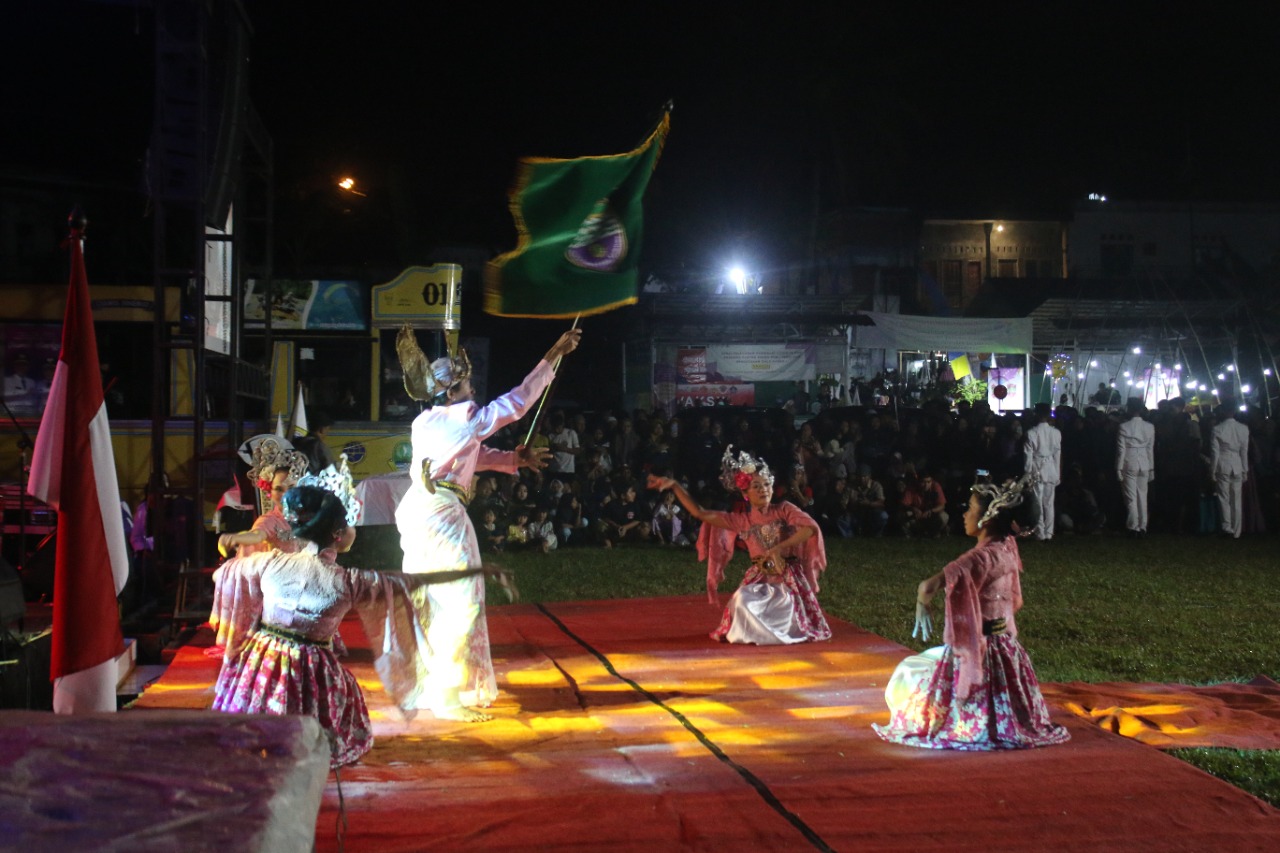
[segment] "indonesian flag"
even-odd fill
[[[117,657],[124,649],[116,599],[128,578],[127,557],[118,484],[103,391],[83,253],[83,229],[71,229],[71,274],[60,355],[35,443],[28,487],[29,494],[53,506],[58,512],[51,669],[55,713],[79,713],[116,710]]]

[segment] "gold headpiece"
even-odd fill
[[[466,351],[460,348],[457,356],[446,356],[429,363],[418,343],[412,328],[406,323],[397,335],[396,347],[403,374],[405,390],[412,399],[424,402],[436,402],[453,386],[470,377],[472,366]]]
[[[288,469],[288,476],[285,484],[286,488],[294,486],[309,467],[306,455],[294,449],[287,440],[271,434],[262,434],[251,439],[245,443],[250,449],[251,466],[248,472],[248,478],[261,490],[269,495],[275,469]]]
[[[1022,503],[1025,491],[1039,479],[1035,474],[1026,474],[1016,480],[1007,480],[1003,485],[981,482],[974,485],[971,489],[973,493],[990,498],[990,503],[978,523],[979,528],[983,527],[1003,510],[1015,508]]]

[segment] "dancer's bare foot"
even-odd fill
[[[438,719],[453,720],[465,722],[483,722],[493,719],[492,715],[461,705],[454,705],[445,707],[432,709],[433,715]]]

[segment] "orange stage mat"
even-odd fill
[[[1041,850],[1045,849],[1280,850],[1280,811],[1142,743],[1119,737],[1063,710],[1054,713],[1074,738],[1068,744],[1036,750],[988,754],[920,750],[883,743],[869,725],[887,720],[882,687],[906,648],[834,619],[832,642],[785,647],[728,646],[706,637],[720,616],[701,596],[494,607],[488,615],[501,695],[492,722],[479,724],[400,719],[382,693],[355,620],[342,626],[353,655],[347,664],[359,677],[373,713],[377,743],[362,763],[341,770],[348,851],[641,850]],[[188,646],[137,707],[207,707],[218,661]],[[338,787],[331,776],[317,828],[317,850],[337,850]]]

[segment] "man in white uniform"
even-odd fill
[[[1055,527],[1055,490],[1061,479],[1061,434],[1051,421],[1051,406],[1046,403],[1036,403],[1035,408],[1037,424],[1027,431],[1024,443],[1025,455],[1025,472],[1035,476],[1035,493],[1039,510],[1035,537],[1040,540],[1049,540],[1053,538]]]
[[[1213,429],[1211,437],[1211,472],[1215,485],[1215,490],[1220,510],[1222,535],[1239,538],[1242,531],[1242,487],[1248,472],[1249,431],[1247,426],[1236,419],[1231,407],[1225,403],[1217,408],[1219,422]]]
[[[434,401],[435,405],[417,416],[412,425],[411,486],[395,511],[401,539],[405,574],[481,567],[481,558],[475,530],[466,510],[476,470],[495,470],[513,474],[520,467],[544,467],[549,450],[523,447],[511,452],[484,447],[481,441],[525,415],[554,377],[554,364],[577,347],[582,330],[576,329],[564,334],[518,387],[482,407],[472,400],[470,365],[463,352],[458,358],[444,357],[428,365],[411,331],[406,326],[396,343],[404,373],[406,390],[413,399]],[[426,652],[418,663],[425,672],[425,689],[415,698],[414,707],[430,709],[437,718],[476,722],[491,718],[473,706],[489,706],[498,694],[491,660],[485,612],[485,583],[483,573],[446,583],[432,584],[420,589],[427,602],[415,601],[430,613]]]
[[[1145,407],[1139,398],[1130,398],[1127,404],[1129,418],[1118,428],[1116,462],[1118,479],[1121,483],[1127,510],[1127,534],[1134,538],[1145,536],[1148,525],[1148,505],[1147,498],[1148,486],[1154,479],[1154,458],[1155,430],[1153,425],[1144,420]]]

